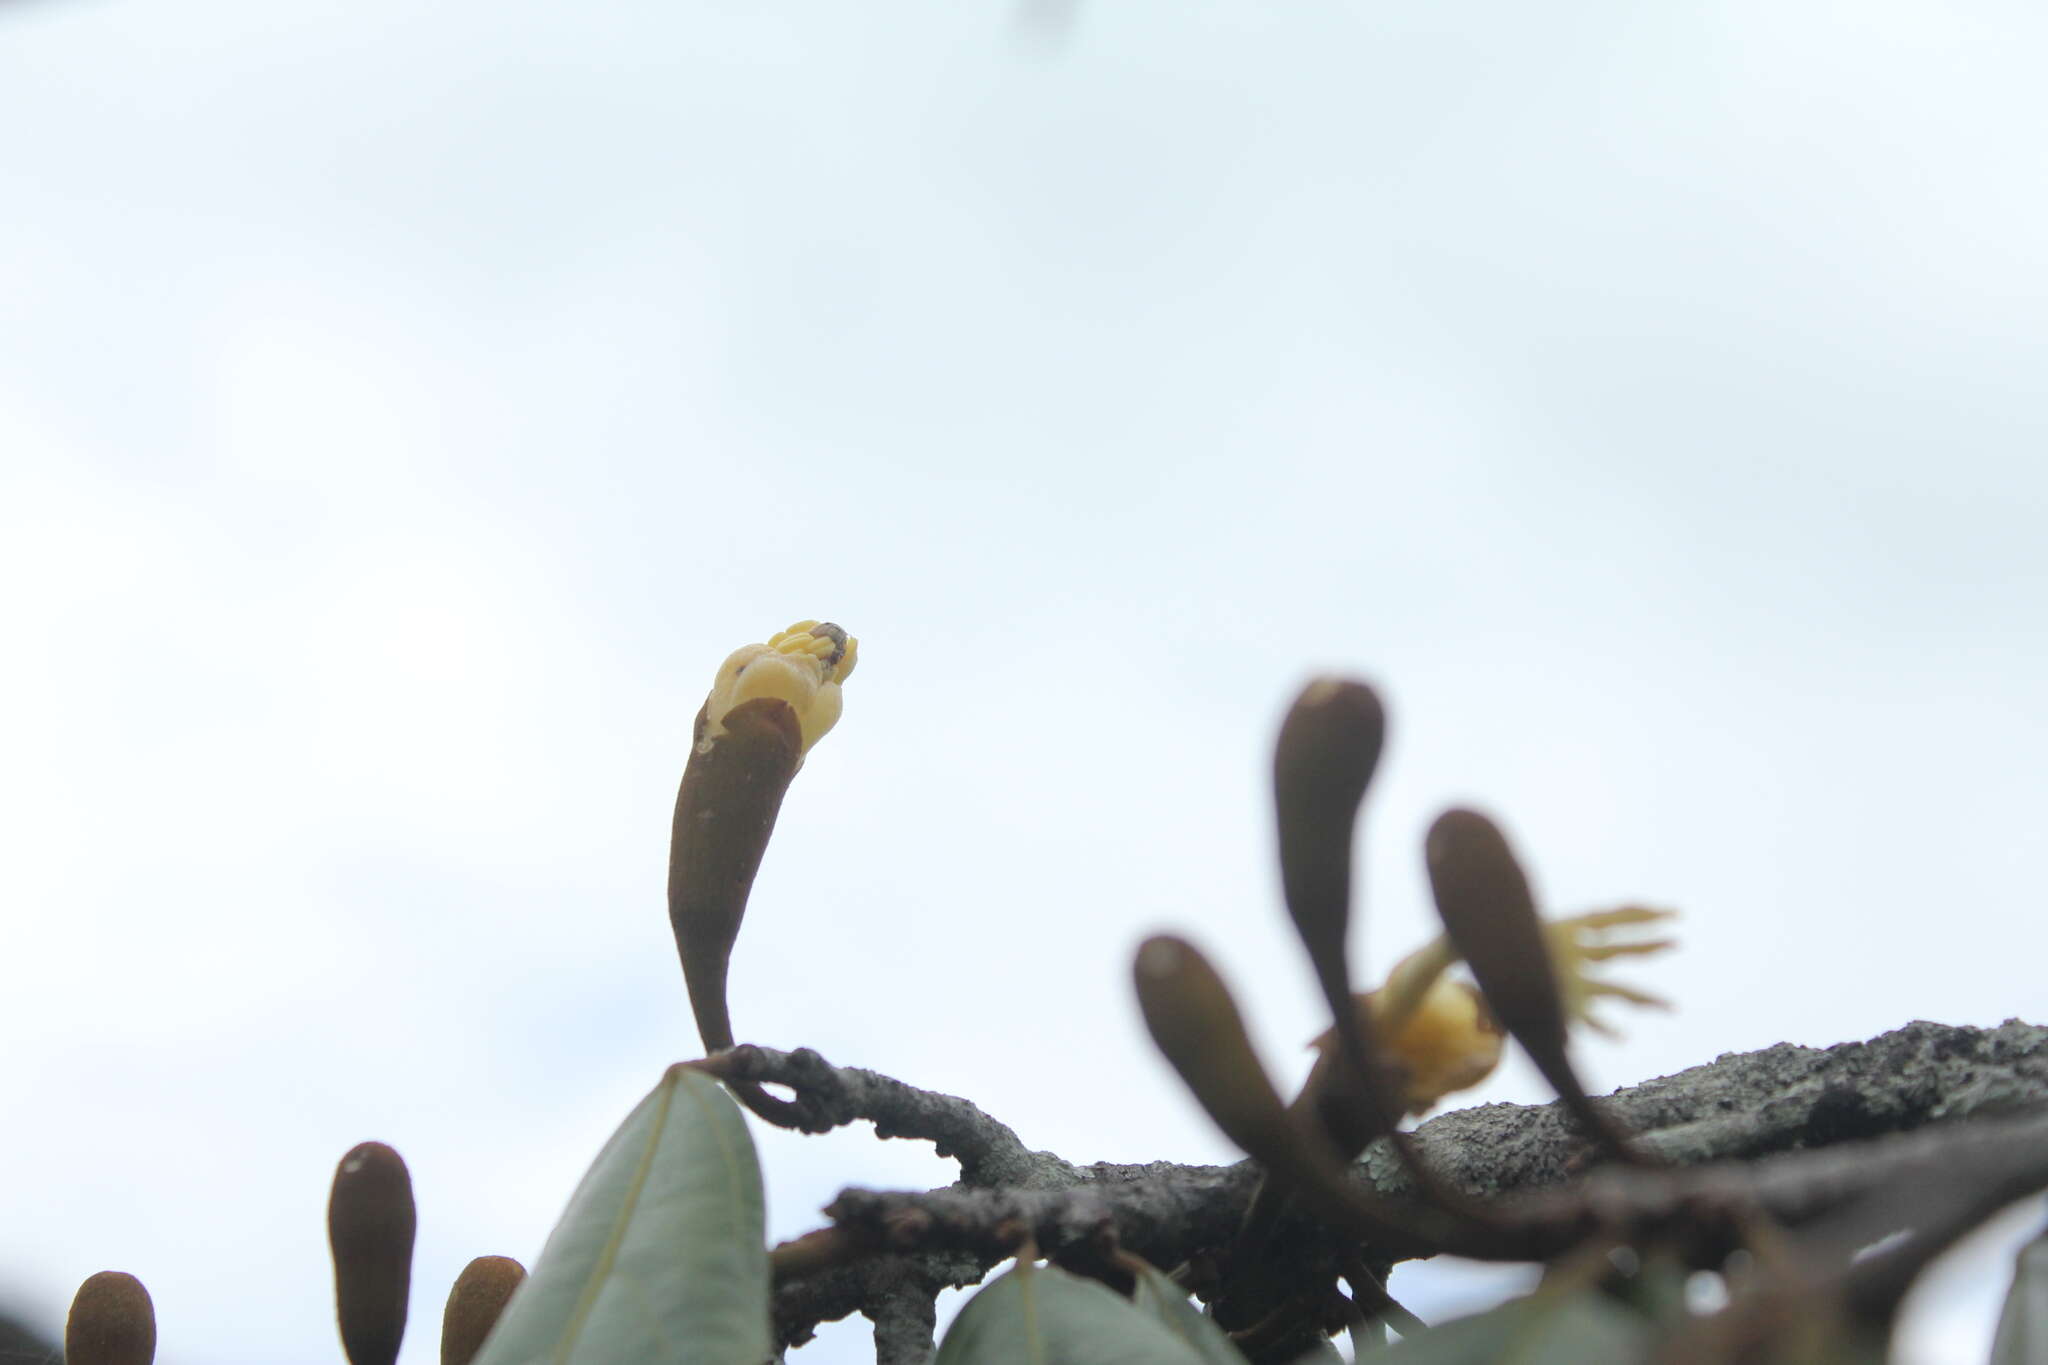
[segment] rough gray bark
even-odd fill
[[[2028,1112],[2048,1101],[2048,1029],[2011,1020],[1991,1030],[1916,1022],[1867,1042],[1818,1049],[1782,1044],[1621,1090],[1601,1102],[1648,1150],[1677,1167],[1714,1167],[1680,1174],[1606,1169],[1580,1180],[1594,1149],[1558,1106],[1486,1105],[1439,1116],[1416,1130],[1425,1159],[1451,1184],[1566,1238],[1584,1235],[1589,1218],[1698,1217],[1702,1207],[1760,1207],[1793,1227],[1846,1205],[1906,1173],[1966,1169],[2002,1200],[2048,1183],[2048,1119]],[[872,1072],[832,1067],[815,1054],[742,1047],[701,1064],[716,1074],[788,1085],[809,1130],[869,1119],[883,1134],[929,1139],[962,1162],[963,1180],[941,1191],[891,1194],[849,1189],[827,1210],[836,1228],[823,1255],[778,1254],[777,1325],[785,1344],[807,1341],[817,1323],[860,1311],[875,1320],[879,1360],[917,1362],[930,1352],[931,1297],[943,1286],[973,1284],[1030,1238],[1043,1253],[1085,1264],[1116,1244],[1165,1267],[1229,1243],[1259,1177],[1246,1163],[1228,1167],[1072,1163],[1051,1153],[1026,1151],[1012,1130],[964,1100],[924,1092]],[[1298,1214],[1283,1225],[1280,1246],[1305,1277],[1360,1253]],[[1354,1167],[1354,1176],[1392,1197],[1410,1192],[1401,1164],[1382,1141]],[[2005,1118],[1901,1139],[1889,1135],[1997,1115]],[[1362,1260],[1382,1264],[1395,1257],[1367,1246]]]

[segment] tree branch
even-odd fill
[[[1869,1041],[1818,1049],[1781,1044],[1622,1090],[1600,1103],[1650,1150],[1678,1167],[1740,1161],[1806,1148],[1842,1148],[1705,1171],[1655,1172],[1604,1170],[1566,1194],[1595,1150],[1559,1106],[1488,1105],[1441,1116],[1419,1127],[1414,1140],[1437,1173],[1453,1186],[1500,1205],[1548,1241],[1577,1239],[1594,1219],[1698,1218],[1701,1208],[1764,1209],[1791,1225],[1810,1222],[1912,1172],[1918,1178],[1934,1167],[1996,1169],[1998,1192],[2048,1184],[2048,1117],[2011,1113],[2048,1102],[2048,1029],[2011,1021],[1991,1030],[1917,1022]],[[1230,1242],[1258,1178],[1247,1162],[1230,1167],[1074,1164],[1025,1149],[1013,1131],[963,1099],[926,1092],[872,1072],[832,1067],[814,1053],[741,1047],[706,1060],[714,1074],[788,1085],[811,1120],[829,1126],[866,1118],[883,1134],[929,1139],[962,1161],[962,1183],[922,1194],[845,1190],[830,1208],[842,1263],[779,1263],[775,1310],[782,1341],[805,1341],[817,1323],[864,1310],[896,1343],[916,1334],[916,1297],[978,1280],[1030,1235],[1049,1256],[1081,1251],[1108,1238],[1162,1266]],[[1304,1275],[1325,1273],[1357,1250],[1302,1215],[1283,1223],[1280,1242]],[[1354,1176],[1388,1197],[1413,1197],[1399,1158],[1382,1140],[1354,1168]],[[1874,1144],[1860,1141],[1955,1120],[2005,1113],[2001,1121]]]

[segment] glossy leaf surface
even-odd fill
[[[934,1365],[1205,1365],[1215,1357],[1204,1355],[1162,1322],[1100,1284],[1057,1269],[1024,1263],[988,1284],[969,1301],[949,1328]]]
[[[1648,1321],[1594,1290],[1567,1293],[1536,1293],[1480,1315],[1444,1323],[1365,1357],[1377,1365],[1490,1365],[1511,1360],[1516,1365],[1585,1365],[1589,1362],[1629,1362],[1645,1360],[1653,1331]]]
[[[759,1168],[740,1110],[716,1082],[696,1071],[673,1066],[610,1139],[579,1186],[532,1272],[514,1294],[476,1359],[476,1365],[754,1365],[770,1357],[763,1193]]]
[[[1131,1300],[1134,1307],[1160,1321],[1185,1342],[1204,1365],[1244,1365],[1244,1358],[1217,1323],[1193,1304],[1186,1293],[1160,1270],[1133,1257],[1126,1267],[1136,1273],[1137,1281]]]

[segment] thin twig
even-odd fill
[[[729,1082],[773,1083],[795,1091],[794,1120],[781,1125],[816,1134],[863,1119],[874,1123],[878,1137],[919,1139],[933,1142],[940,1156],[960,1160],[964,1182],[980,1186],[1034,1185],[1069,1174],[1073,1168],[1049,1154],[1029,1152],[1013,1130],[965,1099],[920,1089],[865,1068],[835,1067],[809,1047],[786,1052],[744,1043],[693,1065]]]

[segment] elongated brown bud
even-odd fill
[[[416,1214],[409,1174],[397,1152],[383,1143],[366,1142],[352,1149],[337,1166],[329,1206],[329,1236],[335,1271],[337,1318],[345,1353],[352,1365],[394,1365],[403,1337],[407,1317],[411,1260],[416,1228]]]
[[[1177,937],[1160,935],[1141,943],[1134,962],[1134,982],[1145,1021],[1157,1045],[1223,1133],[1248,1153],[1256,1154],[1288,1141],[1295,1130],[1250,1043],[1237,1007],[1219,976],[1198,948]]]
[[[466,1266],[451,1289],[444,1311],[440,1353],[442,1365],[469,1365],[515,1291],[526,1276],[525,1268],[516,1260],[501,1256],[476,1257]]]
[[[1526,876],[1498,827],[1484,815],[1465,809],[1452,809],[1439,816],[1426,836],[1425,853],[1434,898],[1448,936],[1474,976],[1494,1018],[1523,1048],[1580,1123],[1618,1159],[1640,1163],[1646,1159],[1629,1143],[1625,1134],[1591,1101],[1570,1062],[1567,1048],[1568,1022],[1548,944]]]
[[[1468,809],[1452,809],[1437,817],[1427,836],[1425,852],[1434,898],[1449,937],[1481,985],[1494,1016],[1532,1053],[1561,1054],[1567,1035],[1566,1020],[1542,928],[1526,876],[1498,827],[1488,817]]]
[[[807,620],[731,653],[720,667],[693,727],[692,750],[679,787],[674,816],[668,884],[669,913],[697,1025],[708,1054],[729,1050],[735,1042],[728,1003],[727,978],[730,959],[754,880],[788,788],[810,747],[834,727],[843,711],[843,686],[857,664],[858,642],[835,623]],[[818,1118],[804,1106],[771,1096],[755,1081],[729,1081],[729,1089],[758,1116],[784,1127],[814,1126]]]
[[[1371,1035],[1371,1020],[1353,1008],[1347,944],[1353,891],[1353,847],[1358,811],[1377,766],[1385,736],[1385,711],[1375,690],[1359,681],[1325,677],[1309,682],[1290,708],[1276,740],[1273,770],[1279,854],[1286,905],[1311,961],[1333,1021],[1344,1065],[1359,1075],[1359,1083],[1321,1087],[1333,1131],[1360,1134],[1358,1145],[1392,1128],[1398,1119],[1398,1106],[1381,1101],[1388,1089]]]
[[[1320,677],[1307,685],[1290,708],[1275,744],[1273,770],[1279,853],[1286,905],[1326,990],[1333,980],[1341,989],[1332,1003],[1332,1015],[1349,1012],[1348,966],[1345,951],[1350,914],[1353,836],[1358,810],[1377,765],[1384,739],[1385,723],[1382,704],[1372,688],[1352,680]]]
[[[669,913],[696,1021],[706,1050],[713,1053],[734,1045],[725,985],[730,957],[754,882],[785,795],[804,755],[801,727],[796,710],[786,701],[766,696],[741,703],[724,714],[723,733],[707,739],[707,712],[700,711],[695,727],[695,742],[680,784],[674,815],[668,885]]]
[[[131,1273],[103,1270],[86,1279],[75,1294],[68,1317],[65,1336],[65,1365],[152,1365],[156,1341],[156,1327],[152,1301],[145,1287]]]

